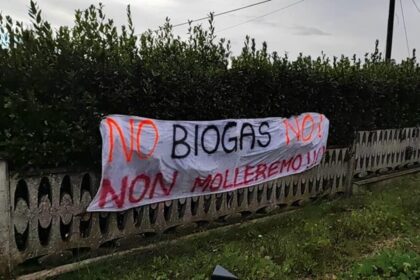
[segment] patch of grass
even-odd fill
[[[373,187],[361,196],[354,196],[350,198],[331,201],[321,201],[285,215],[277,215],[258,223],[245,223],[239,226],[222,231],[213,232],[205,237],[194,238],[189,240],[181,240],[174,245],[162,246],[142,254],[83,268],[71,274],[60,276],[61,279],[207,279],[216,265],[220,264],[242,279],[292,279],[309,277],[315,279],[335,278],[339,276],[345,279],[362,279],[367,272],[373,277],[385,277],[385,274],[379,275],[380,270],[372,268],[386,266],[381,269],[385,272],[389,263],[397,272],[406,271],[416,273],[418,258],[420,251],[420,185],[418,180],[405,179],[390,186]]]
[[[415,252],[411,251],[406,252],[398,250],[385,250],[372,257],[366,259],[354,266],[351,271],[345,274],[343,278],[354,279],[414,279],[420,279],[420,255]]]

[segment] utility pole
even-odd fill
[[[395,0],[390,0],[389,10],[388,23],[387,30],[386,53],[385,57],[386,61],[390,61],[391,57],[392,44],[393,36],[394,17],[395,9]]]

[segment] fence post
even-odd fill
[[[357,130],[354,134],[354,137],[352,143],[349,148],[348,150],[347,159],[347,169],[346,173],[347,175],[346,177],[347,179],[345,183],[345,190],[346,196],[351,196],[353,193],[353,182],[356,165],[356,159],[355,161],[356,153],[356,152]]]
[[[0,159],[0,275],[6,275],[11,273],[10,252],[10,239],[11,215],[10,192],[9,177],[8,166],[7,161]]]

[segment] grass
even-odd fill
[[[114,260],[91,266],[84,267],[77,271],[60,277],[60,279],[208,279],[216,264],[220,264],[242,279],[297,279],[301,278],[320,279],[381,279],[389,277],[396,279],[420,279],[420,179],[416,179],[409,177],[387,186],[373,186],[361,195],[330,201],[321,201],[285,215],[277,215],[256,223],[247,223],[203,237],[182,240],[173,245],[161,246],[140,255]]]

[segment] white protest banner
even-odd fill
[[[239,119],[232,119],[212,121],[168,121],[121,115],[110,115],[103,119],[100,126],[103,144],[102,151],[102,177],[99,190],[89,206],[87,211],[120,211],[139,206],[174,199],[214,193],[224,192],[246,187],[285,176],[302,172],[319,164],[326,149],[329,121],[324,115],[316,113],[306,113],[299,116],[289,118]]]

